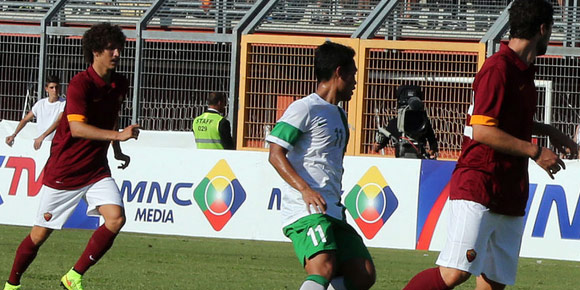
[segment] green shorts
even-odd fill
[[[297,256],[304,267],[307,258],[308,259],[322,251],[336,251],[336,260],[340,264],[355,258],[362,258],[372,260],[370,254],[363,241],[354,228],[345,222],[323,214],[313,214],[302,218],[291,224],[283,228],[284,235],[291,239]]]

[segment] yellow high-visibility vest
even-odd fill
[[[219,123],[224,118],[220,114],[212,112],[206,112],[199,116],[194,119],[192,128],[195,136],[196,144],[198,149],[224,149],[223,145],[221,144],[221,140],[219,132]]]

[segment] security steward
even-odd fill
[[[227,101],[226,95],[223,93],[215,92],[210,94],[207,101],[208,109],[202,114],[194,119],[193,124],[193,131],[198,149],[236,149],[231,135],[231,129],[230,122],[221,115],[224,114]]]

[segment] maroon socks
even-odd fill
[[[444,290],[451,289],[445,283],[441,275],[440,270],[437,266],[436,268],[431,268],[423,271],[414,276],[405,287],[403,290]]]
[[[35,258],[38,252],[39,247],[33,243],[29,234],[21,243],[17,250],[13,265],[8,281],[12,285],[20,285],[20,279],[22,275]]]
[[[78,273],[82,275],[104,255],[111,247],[117,235],[106,228],[105,225],[102,225],[94,232],[85,249],[83,253],[75,265],[74,270]]]

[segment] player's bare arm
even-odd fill
[[[111,130],[101,129],[92,125],[83,122],[77,121],[70,121],[69,123],[71,131],[72,136],[76,138],[81,138],[93,140],[104,141],[126,141],[132,138],[137,139],[139,134],[140,125],[136,124],[131,125],[125,128],[120,132],[115,130]]]
[[[6,144],[10,146],[12,146],[14,142],[15,138],[19,132],[23,129],[26,124],[34,118],[34,113],[31,111],[25,115],[25,116],[19,123],[16,128],[14,133],[11,135],[6,137]]]
[[[538,135],[549,136],[550,143],[561,153],[573,156],[577,158],[578,154],[578,144],[574,140],[570,138],[562,132],[551,125],[537,122],[534,121],[533,134]]]
[[[552,179],[554,179],[553,174],[557,173],[560,169],[565,168],[564,162],[553,152],[549,149],[544,147],[540,147],[530,142],[519,139],[494,126],[478,125],[473,124],[473,139],[478,142],[489,146],[493,149],[500,152],[511,155],[529,157],[535,160],[537,164],[545,170]]]
[[[58,116],[53,124],[42,134],[41,135],[34,139],[34,148],[35,150],[39,150],[40,149],[45,138],[55,131],[59,124],[63,114],[62,111]]]
[[[112,141],[112,145],[114,152],[114,156],[116,160],[123,161],[121,162],[123,163],[116,168],[123,169],[127,168],[130,162],[130,156],[127,155],[122,152],[119,141]]]
[[[274,143],[270,143],[269,161],[283,179],[291,186],[302,193],[302,196],[306,204],[308,210],[310,213],[310,205],[314,208],[317,213],[326,213],[326,203],[323,197],[309,186],[303,178],[299,176],[286,157],[288,150]]]
[[[116,168],[123,169],[127,168],[130,162],[130,157],[122,152],[119,141],[112,141],[111,144],[113,148],[114,152],[114,156],[116,160],[119,160],[123,163]],[[118,131],[118,125],[116,125],[114,129],[116,131]],[[134,138],[137,140],[138,136]],[[118,119],[116,123],[117,124],[118,124]]]

